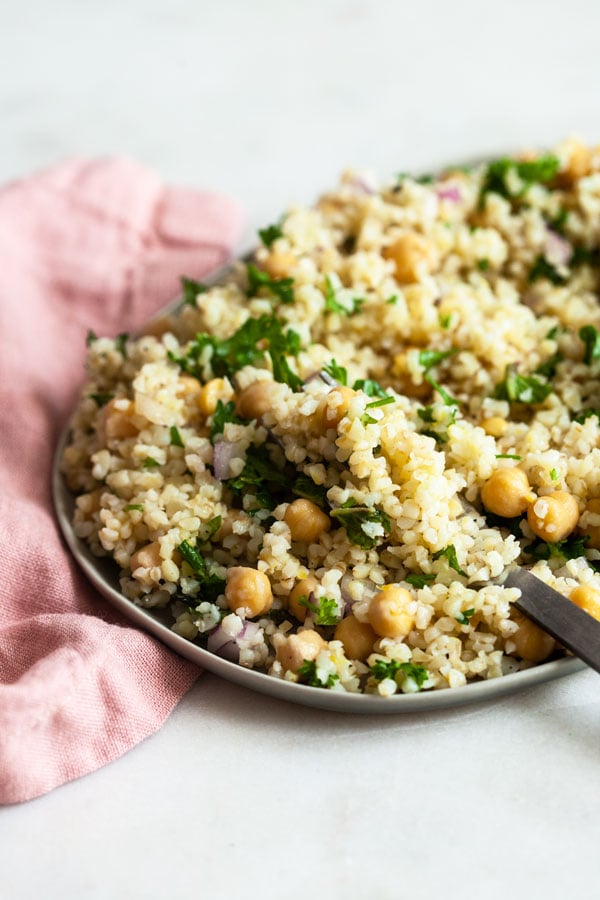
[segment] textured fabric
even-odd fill
[[[197,669],[142,632],[130,627],[93,589],[74,563],[61,539],[53,514],[50,487],[52,458],[57,439],[75,401],[82,380],[86,330],[108,335],[133,330],[177,294],[182,273],[196,279],[224,263],[240,233],[241,215],[234,203],[216,194],[163,186],[155,173],[127,159],[74,160],[0,189],[0,566],[0,803],[14,803],[35,797],[111,761],[157,730],[198,674]]]

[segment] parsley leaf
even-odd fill
[[[98,393],[93,393],[88,396],[94,400],[99,408],[105,405],[113,399],[114,394],[107,392],[102,392]]]
[[[264,229],[259,229],[258,234],[263,244],[269,249],[274,242],[274,241],[283,236],[283,232],[279,224],[274,224],[265,227]]]
[[[284,332],[281,321],[275,316],[264,315],[258,318],[249,318],[231,337],[221,340],[206,333],[199,333],[190,344],[184,356],[178,356],[170,350],[167,356],[185,372],[199,379],[203,379],[203,366],[199,360],[208,346],[212,349],[210,363],[213,374],[217,377],[229,376],[245,366],[255,364],[264,358],[266,351],[271,356],[274,379],[288,384],[294,390],[299,390],[302,384],[301,380],[290,368],[283,354],[297,355],[300,348],[300,339],[298,334],[291,329]],[[268,342],[268,348],[264,349],[264,341]]]
[[[380,398],[384,399],[388,402],[393,399],[382,387],[377,381],[370,379],[357,379],[353,385],[353,390],[362,390],[367,396]],[[368,409],[371,405],[370,403],[367,407]]]
[[[365,301],[361,298],[353,298],[350,307],[338,301],[336,294],[336,289],[330,277],[326,275],[325,282],[325,311],[332,313],[336,313],[345,316],[353,314],[359,311]]]
[[[248,420],[242,418],[235,414],[235,405],[234,401],[230,401],[225,404],[219,399],[212,419],[212,423],[209,436],[212,444],[217,435],[223,433],[224,427],[226,423],[241,424],[247,424]]]
[[[341,618],[338,609],[338,605],[336,600],[332,598],[323,597],[319,599],[318,605],[311,603],[305,594],[297,599],[298,604],[306,608],[315,615],[315,624],[322,626],[332,626],[337,625]]]
[[[385,300],[385,304],[388,305],[396,305],[398,300],[398,294],[394,294]]]
[[[460,612],[455,616],[456,621],[463,625],[468,625],[470,619],[475,613],[475,609],[471,608]]]
[[[198,294],[204,293],[208,290],[207,286],[199,282],[184,276],[182,276],[180,280],[183,298],[182,303],[183,306],[188,305],[196,308],[196,301]]]
[[[591,365],[594,360],[600,359],[600,334],[594,326],[587,325],[580,328],[578,333],[579,337],[585,344],[584,361],[587,365]]]
[[[573,421],[582,424],[589,418],[596,415],[600,423],[600,408],[586,408],[573,416]]]
[[[247,494],[254,495],[260,508],[271,510],[278,504],[273,495],[281,492],[289,486],[289,478],[287,473],[278,469],[274,466],[266,449],[265,445],[258,447],[251,445],[248,449],[244,468],[239,475],[224,482],[234,493],[243,496]]]
[[[317,671],[317,667],[315,661],[305,660],[298,670],[299,681],[314,687],[329,688],[333,686],[339,679],[338,675],[334,673],[329,674],[325,682],[321,681]]]
[[[196,578],[200,583],[201,587],[200,591],[202,598],[209,602],[213,602],[217,599],[219,595],[224,593],[226,580],[210,572],[207,562],[201,554],[187,541],[183,541],[178,548],[183,558],[193,571]]]
[[[145,507],[141,504],[128,504],[124,506],[124,511],[139,511],[143,512],[144,508]]]
[[[301,475],[294,482],[292,488],[292,493],[299,497],[310,500],[323,509],[327,503],[326,499],[327,489],[325,486],[315,484],[313,480],[309,476]]]
[[[428,679],[428,673],[425,667],[406,662],[407,663],[401,663],[396,660],[377,660],[368,668],[376,681],[381,681],[387,679],[396,679],[397,673],[402,673],[404,677],[413,679],[419,690]]]
[[[170,444],[177,447],[184,448],[184,443],[181,436],[180,432],[176,426],[171,426],[170,431]]]
[[[160,467],[161,464],[155,459],[149,456],[145,458],[143,463],[143,467],[149,469]]]
[[[126,344],[129,338],[129,333],[120,333],[115,339],[115,349],[122,355],[124,359],[127,359],[127,353]]]
[[[389,516],[381,510],[358,506],[355,500],[351,498],[340,507],[331,511],[331,517],[336,518],[345,529],[349,540],[364,549],[372,549],[382,542],[391,529],[391,522]],[[369,529],[365,530],[364,526],[379,525],[385,534],[375,536],[369,533]]]
[[[564,360],[564,356],[559,352],[557,352],[549,357],[535,369],[535,374],[540,374],[551,380],[555,376],[558,364]]]
[[[292,304],[294,301],[294,294],[293,290],[294,278],[289,278],[273,279],[265,272],[252,263],[247,263],[247,279],[248,283],[247,292],[247,297],[252,297],[257,296],[260,289],[265,289],[284,304]]]
[[[493,395],[494,399],[498,399],[531,404],[542,403],[552,391],[551,385],[547,384],[532,376],[523,376],[518,373],[515,365],[510,365],[506,367],[504,380],[496,385]]]
[[[439,323],[441,328],[447,330],[451,323],[452,316],[451,314],[441,314],[439,317]]]
[[[520,455],[514,454],[507,453],[503,454],[496,454],[495,457],[497,459],[510,459],[514,460],[521,461],[522,457]]]
[[[554,543],[537,540],[531,544],[524,548],[524,552],[532,556],[536,559],[547,560],[553,557],[566,560],[579,558],[585,554],[586,546],[590,539],[588,534],[580,537],[570,538]]]
[[[476,264],[478,270],[482,272],[486,272],[489,268],[490,264],[489,259],[485,258],[478,259]]]
[[[549,472],[549,476],[551,480],[555,481],[559,480],[560,476],[559,472],[556,468],[552,468]]]
[[[436,576],[434,574],[420,573],[412,573],[407,576],[405,580],[414,587],[419,589],[435,581]]]
[[[549,262],[543,254],[539,254],[536,258],[528,274],[528,280],[531,284],[540,279],[546,279],[556,285],[562,285],[566,283],[567,278],[561,274],[555,266]]]
[[[331,359],[330,363],[323,366],[323,370],[341,385],[347,386],[347,370],[343,367],[338,365],[335,359]]]
[[[208,543],[217,532],[221,526],[222,522],[222,515],[217,515],[201,525],[198,536],[197,543]]]
[[[456,550],[453,544],[449,544],[449,545],[433,554],[433,560],[437,560],[441,558],[446,558],[450,567],[460,574],[466,577],[466,574],[459,564],[457,558]]]
[[[448,406],[454,405],[458,406],[459,401],[454,398],[428,373],[425,373],[424,379],[440,396],[444,404]]]
[[[423,350],[419,352],[418,360],[420,365],[426,373],[427,372],[442,361],[458,352],[457,348],[451,348],[450,350],[446,351]]]
[[[365,408],[368,409],[377,408],[388,405],[395,402],[394,397],[386,394],[385,396],[375,400],[367,404]]]
[[[526,160],[520,161],[505,157],[491,162],[487,167],[481,189],[479,205],[481,209],[485,204],[485,197],[487,193],[494,192],[508,199],[519,199],[523,197],[531,186],[536,183],[545,184],[552,181],[556,176],[560,168],[560,161],[555,155],[543,155],[534,160]],[[516,174],[518,183],[515,189],[511,182]]]

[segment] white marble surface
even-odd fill
[[[156,735],[107,768],[26,805],[0,810],[0,896],[9,900],[36,898],[279,898],[283,900],[436,897],[598,897],[600,825],[600,679],[589,671],[485,706],[404,718],[354,718],[284,705],[204,675]],[[73,153],[128,153],[154,166],[168,179],[228,190],[245,204],[252,229],[272,219],[291,200],[308,201],[347,164],[372,167],[386,174],[527,144],[544,144],[573,131],[600,141],[600,6],[595,2],[469,2],[366,0],[194,2],[187,0],[52,0],[0,1],[0,177],[3,181]]]

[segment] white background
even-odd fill
[[[600,679],[588,671],[485,706],[408,717],[360,719],[285,705],[204,675],[158,734],[109,767],[26,805],[0,810],[0,897],[5,898],[249,898],[383,900],[476,897],[597,898],[600,891]],[[0,178],[1,182],[72,154],[127,153],[157,168],[167,180],[229,191],[247,208],[249,236],[292,201],[309,202],[347,166],[370,167],[386,175],[528,145],[548,145],[571,131],[600,142],[600,4],[593,2],[444,2],[440,0],[304,0],[220,0],[94,0],[0,0]]]

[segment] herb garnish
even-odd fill
[[[523,197],[531,186],[536,183],[546,184],[555,178],[560,168],[560,161],[555,155],[543,155],[534,160],[516,160],[506,157],[493,161],[487,166],[480,194],[479,207],[484,208],[486,194],[492,192],[509,199],[519,199]],[[516,184],[511,184],[513,178]]]
[[[594,360],[600,359],[600,334],[594,326],[590,325],[586,325],[579,329],[578,336],[585,343],[584,361],[587,365],[591,365]]]
[[[362,390],[367,396],[380,398],[386,401],[385,403],[393,402],[393,397],[385,391],[385,389],[376,381],[372,379],[359,379],[354,382],[353,387],[354,390]],[[374,404],[368,404],[366,408],[370,408]],[[385,404],[377,404],[381,406]]]
[[[294,278],[287,278],[275,279],[252,263],[247,263],[247,294],[248,298],[256,296],[261,288],[265,289],[284,304],[292,304],[294,301],[294,294],[293,290]]]
[[[347,386],[347,370],[343,367],[338,365],[335,359],[332,358],[330,362],[323,366],[323,370],[341,385]]]
[[[143,467],[148,469],[160,467],[161,464],[155,459],[149,456],[145,458],[143,463]]]
[[[557,365],[565,359],[561,352],[557,352],[549,357],[535,369],[535,374],[540,374],[551,380],[556,375]]]
[[[388,515],[381,510],[358,506],[357,501],[350,497],[338,508],[330,512],[331,517],[338,519],[345,529],[350,541],[365,549],[372,549],[380,543],[391,530],[391,521]],[[385,535],[372,536],[364,527],[369,525],[380,526]]]
[[[207,562],[204,558],[189,542],[185,540],[177,547],[183,558],[193,571],[196,578],[200,583],[201,587],[201,596],[209,602],[214,602],[224,591],[226,583],[224,579],[210,572]]]
[[[437,560],[441,558],[446,558],[450,567],[461,575],[466,576],[466,574],[459,564],[457,558],[456,550],[454,544],[449,544],[444,548],[436,552],[432,556],[433,560]]]
[[[326,275],[325,282],[325,310],[331,313],[335,313],[346,316],[353,314],[359,311],[365,301],[363,298],[352,298],[351,302],[351,306],[346,305],[338,300],[335,286],[330,277]]]
[[[171,446],[176,446],[184,449],[184,443],[182,439],[181,435],[177,427],[173,425],[170,428],[170,442]]]
[[[208,287],[202,283],[184,276],[182,276],[180,280],[183,297],[182,306],[188,305],[196,308],[196,301],[198,294],[205,293],[208,289]]]
[[[475,609],[471,608],[460,612],[455,616],[456,621],[463,625],[468,625],[470,619],[475,613]]]
[[[330,688],[339,680],[339,676],[335,673],[329,674],[324,682],[320,679],[317,671],[317,667],[315,661],[305,660],[298,670],[298,675],[300,681],[314,687]]]
[[[138,511],[143,512],[144,508],[145,507],[141,504],[128,504],[124,506],[124,511]]]
[[[87,333],[85,343],[88,348],[96,341],[99,339],[92,329],[89,329]]]
[[[568,279],[561,274],[555,266],[547,260],[543,254],[539,254],[536,258],[528,274],[528,280],[531,284],[540,279],[546,279],[556,285],[564,285]]]
[[[326,497],[328,489],[324,486],[315,484],[313,480],[309,476],[301,475],[294,482],[292,486],[292,493],[299,497],[310,500],[320,507],[324,508],[327,504]]]
[[[584,555],[586,549],[586,545],[590,539],[588,535],[579,537],[566,539],[562,541],[553,543],[536,540],[524,548],[524,552],[540,560],[547,560],[553,557],[566,560],[579,558]]]
[[[235,405],[234,401],[229,401],[225,404],[218,399],[216,408],[212,418],[212,422],[210,432],[210,440],[213,444],[216,436],[224,432],[224,427],[226,423],[240,424],[245,425],[249,421],[242,418],[235,413]]]
[[[337,625],[340,620],[340,616],[336,599],[324,597],[319,598],[318,605],[309,601],[307,595],[303,595],[297,599],[298,604],[304,607],[315,615],[315,624],[322,626],[330,626]]]
[[[596,416],[600,423],[600,408],[585,408],[580,412],[572,416],[572,420],[582,425],[589,417]]]
[[[105,393],[102,392],[98,393],[93,393],[88,396],[94,400],[99,408],[105,405],[109,402],[114,398],[114,394],[107,392]]]
[[[405,578],[406,582],[418,589],[422,588],[435,581],[436,576],[434,574],[422,573],[412,573]]]
[[[425,667],[407,662],[401,663],[396,660],[377,660],[369,668],[370,672],[376,681],[382,681],[388,679],[396,680],[397,673],[401,673],[407,678],[411,678],[416,684],[419,690],[427,680],[428,676],[428,672]]]
[[[245,467],[239,475],[224,482],[235,494],[242,495],[250,494],[254,495],[260,508],[271,510],[277,505],[273,494],[281,491],[289,486],[289,478],[287,473],[276,468],[273,463],[264,445],[257,447],[252,445],[247,449]]]
[[[264,227],[264,229],[260,229],[257,231],[262,242],[267,248],[271,247],[275,240],[283,236],[283,232],[279,224],[275,224]]]
[[[552,391],[552,387],[533,376],[523,376],[518,373],[515,364],[506,367],[504,380],[495,386],[493,397],[497,399],[533,404],[543,402]]]

